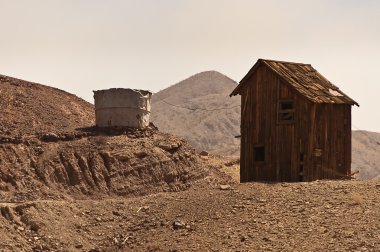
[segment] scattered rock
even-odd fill
[[[138,152],[134,153],[136,157],[140,158],[140,159],[145,157],[148,156],[147,152],[143,151]]]
[[[78,244],[74,246],[76,247],[75,248],[79,249],[83,248],[83,245],[82,244]]]
[[[117,211],[112,211],[112,214],[116,216],[121,216],[121,213]]]
[[[263,237],[263,241],[267,242],[271,242],[272,240],[272,238],[268,237]]]
[[[241,242],[245,242],[246,241],[246,237],[245,236],[241,236],[240,239]]]
[[[230,185],[220,185],[219,188],[221,190],[231,190],[232,189]]]
[[[146,212],[151,208],[148,206],[142,206],[144,207],[140,207],[137,211],[138,212],[143,211],[141,212]]]
[[[236,159],[229,161],[225,163],[225,166],[230,167],[231,166],[240,164],[240,159]]]
[[[186,225],[183,221],[179,220],[175,220],[172,225],[174,230],[183,229],[187,228],[186,227]]]
[[[60,138],[57,134],[53,132],[48,132],[50,133],[43,134],[41,138],[41,140],[42,140],[46,142],[56,142],[60,140]]]
[[[162,142],[158,144],[158,147],[164,150],[173,154],[175,152],[182,146],[181,142],[174,143],[166,142]]]
[[[7,206],[3,207],[1,207],[0,210],[1,215],[6,219],[10,221],[13,221],[14,220],[14,216],[11,209]]]
[[[199,154],[202,156],[209,156],[209,153],[206,151],[201,151]]]
[[[39,156],[41,154],[44,153],[45,150],[41,147],[39,145],[38,147],[34,147],[36,148],[34,149]]]

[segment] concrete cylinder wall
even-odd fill
[[[96,125],[100,127],[112,127],[116,126],[123,127],[128,127],[143,128],[149,125],[150,110],[152,93],[144,90],[125,89],[119,88],[115,88],[111,89],[94,91],[95,107]]]

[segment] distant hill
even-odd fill
[[[211,153],[225,155],[239,155],[239,140],[234,137],[240,134],[240,97],[236,97],[230,98],[229,95],[236,86],[236,82],[221,73],[214,71],[206,71],[192,76],[153,95],[151,120],[162,131],[185,137],[193,146],[200,150],[206,150]]]
[[[380,133],[365,131],[352,131],[352,171],[356,170],[360,171],[358,177],[362,179],[370,179],[375,178],[380,179]]]
[[[153,95],[152,104],[152,120],[159,128],[162,131],[185,137],[194,147],[200,150],[205,150],[213,154],[226,155],[239,155],[240,141],[233,136],[240,135],[240,107],[235,107],[240,104],[240,96],[230,98],[229,95],[236,86],[236,82],[221,73],[214,71],[208,71],[196,74]],[[358,178],[365,179],[380,178],[380,144],[380,133],[364,131],[353,131],[352,138],[352,171],[359,170]],[[184,109],[189,108],[195,109],[200,108],[210,110],[223,107],[232,108],[232,109],[209,111]]]

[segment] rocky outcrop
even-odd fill
[[[144,133],[126,132],[115,135],[106,135],[102,132],[93,131],[90,136],[83,137],[70,141],[43,141],[37,137],[16,144],[12,143],[5,143],[0,146],[0,188],[4,197],[13,197],[12,201],[21,201],[25,199],[42,198],[60,198],[63,191],[68,195],[80,196],[87,195],[139,195],[163,191],[177,191],[186,189],[193,183],[210,175],[211,168],[207,166],[198,153],[183,140],[168,134],[161,133],[152,128]],[[215,168],[212,176],[222,179],[229,179]]]

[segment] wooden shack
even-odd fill
[[[241,94],[241,141],[240,178],[241,182],[256,181],[284,181],[288,182],[309,181],[320,179],[336,179],[344,177],[351,173],[351,106],[358,104],[325,78],[309,64],[296,63],[259,59],[229,96]]]

